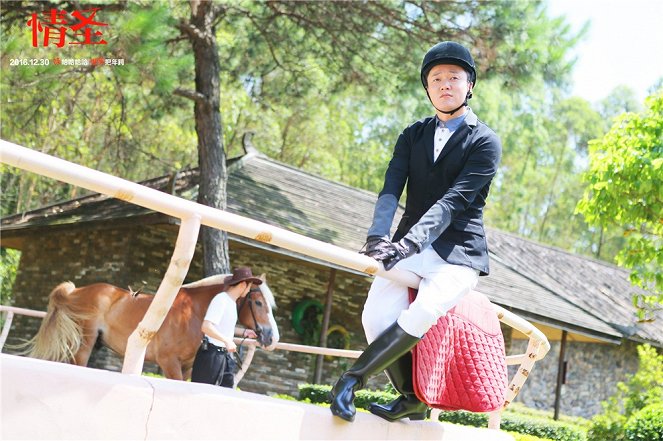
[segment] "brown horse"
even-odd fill
[[[29,343],[27,353],[31,357],[86,366],[93,348],[97,340],[124,357],[128,338],[144,316],[154,296],[150,294],[140,294],[122,289],[109,284],[99,283],[77,288],[70,281],[59,285],[50,293],[47,314],[44,318],[37,334]],[[215,295],[225,290],[224,279],[227,275],[217,275],[182,286],[175,299],[162,325],[146,349],[145,360],[158,363],[167,378],[181,380],[189,378],[194,359],[202,338],[201,325],[209,305]],[[263,285],[253,285],[247,297],[238,299],[238,322],[256,332],[260,345],[272,351],[280,336],[271,310],[276,307],[273,294],[267,285],[262,274]]]

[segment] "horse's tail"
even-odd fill
[[[72,282],[64,282],[57,286],[50,294],[47,312],[36,335],[27,344],[26,354],[30,357],[54,361],[71,363],[80,347],[82,339],[82,332],[81,323],[88,315],[76,311],[72,306],[70,295],[76,288]]]

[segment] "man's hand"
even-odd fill
[[[243,331],[243,337],[246,338],[250,338],[254,339],[257,338],[257,334],[251,329],[248,329],[248,328]]]
[[[386,271],[388,271],[392,268],[401,260],[411,256],[417,252],[417,248],[413,242],[404,238],[399,241],[395,243],[390,243],[391,248],[392,252],[383,259],[378,259],[376,256],[376,260],[381,260],[383,263]]]
[[[358,253],[364,254],[377,260],[382,260],[393,253],[392,245],[388,238],[381,236],[369,236],[366,242],[362,248]]]
[[[228,352],[236,352],[237,348],[236,343],[235,345],[234,341],[230,340],[231,341],[226,342],[226,348]]]

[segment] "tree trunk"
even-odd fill
[[[196,100],[194,110],[196,133],[197,131],[200,175],[198,202],[219,209],[226,209],[226,186],[227,178],[226,157],[223,144],[220,108],[220,63],[216,40],[214,21],[219,11],[213,2],[191,1],[191,23],[196,31],[196,37],[192,38],[195,66],[195,83],[196,91],[201,98]],[[229,272],[229,258],[226,232],[204,226],[201,230],[201,237],[203,252],[203,271],[205,276]]]

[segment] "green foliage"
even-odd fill
[[[624,426],[627,420],[625,416],[618,412],[611,410],[604,409],[603,413],[596,416],[592,419],[592,424],[588,432],[588,441],[603,441],[607,440],[614,441],[621,441],[625,440],[624,430]]]
[[[449,412],[445,411],[440,413],[439,420],[452,423],[457,424],[475,427],[487,427],[488,423],[488,414],[484,413],[476,413],[464,411],[457,411]]]
[[[641,319],[646,319],[646,308],[655,308],[663,303],[663,274],[660,270],[663,266],[663,223],[660,216],[663,211],[663,88],[646,100],[646,109],[640,113],[627,113],[618,118],[608,133],[602,138],[590,142],[590,166],[583,179],[587,186],[583,197],[577,206],[577,211],[583,214],[589,224],[602,227],[612,225],[620,227],[626,240],[626,244],[616,257],[618,264],[632,270],[631,281],[649,292],[645,295],[636,295],[634,303],[641,308]]]
[[[561,441],[584,441],[586,437],[586,431],[583,425],[575,424],[571,422],[564,422],[533,415],[534,411],[528,413],[512,411],[503,413],[501,426],[502,430],[528,434],[535,437]],[[487,427],[488,421],[488,415],[484,413],[476,413],[461,411],[440,413],[440,420],[457,424],[479,427]],[[385,404],[390,402],[398,396],[395,392],[361,390],[356,393],[355,406],[361,409],[368,409],[370,403],[380,403]],[[331,385],[300,384],[299,389],[299,399],[312,403],[329,403],[329,393],[331,389]],[[533,438],[523,438],[528,441]]]
[[[191,75],[191,56],[163,42],[171,34],[172,10],[165,2],[158,2],[146,9],[138,3],[128,3],[128,10],[117,13],[103,9],[98,17],[111,24],[103,33],[110,43],[102,48],[86,46],[45,47],[33,48],[23,20],[15,26],[2,26],[3,75],[0,79],[0,92],[3,98],[0,120],[0,136],[4,139],[93,168],[132,180],[141,180],[196,164],[195,136],[188,101],[172,98],[172,90],[178,83],[183,71]],[[3,199],[1,209],[4,216],[80,195],[82,189],[38,176],[3,167],[2,174]],[[4,68],[5,58],[47,58],[51,60],[55,57],[81,59],[97,57],[124,59],[124,66],[89,66],[85,68],[52,64],[46,68],[32,66]],[[10,6],[22,7],[18,2]],[[23,5],[29,9],[37,6]]]
[[[624,428],[631,416],[648,405],[663,404],[663,355],[659,353],[649,345],[638,346],[639,364],[638,371],[624,382],[618,382],[617,387],[617,393],[602,404],[604,412],[594,417],[588,435],[589,441],[597,441],[612,440],[617,441],[626,440]]]
[[[638,347],[638,352],[639,364],[638,371],[624,383],[618,383],[618,392],[617,396],[620,398],[625,413],[628,417],[635,412],[650,404],[663,403],[663,355],[650,345],[645,344]]]
[[[539,78],[521,86],[520,94],[502,87],[498,78],[479,84],[473,109],[500,135],[503,146],[503,154],[500,168],[491,188],[490,198],[486,210],[487,224],[506,231],[510,231],[532,239],[581,253],[610,258],[614,248],[607,248],[596,244],[597,239],[603,242],[613,237],[607,234],[597,237],[595,232],[589,229],[582,216],[573,212],[583,190],[579,175],[585,168],[588,141],[603,134],[605,125],[601,117],[585,100],[578,98],[565,98],[558,93],[550,91]]]
[[[330,403],[329,396],[332,386],[328,385],[306,384],[299,384],[299,400],[308,400],[312,403]],[[368,409],[371,403],[376,403],[385,404],[390,402],[397,398],[398,395],[382,391],[361,390],[356,393],[356,397],[354,403],[357,408]]]
[[[230,157],[242,153],[242,135],[248,131],[256,132],[255,145],[271,157],[337,181],[379,192],[395,138],[405,125],[432,112],[417,78],[422,53],[442,35],[496,50],[476,51],[482,83],[490,77],[502,77],[501,83],[538,77],[557,82],[572,66],[564,54],[578,39],[560,19],[547,19],[542,2],[521,1],[478,4],[474,2],[405,4],[396,1],[343,4],[336,2],[234,2],[222,5],[222,19],[215,23],[221,66],[221,107],[225,145]],[[196,143],[189,102],[172,94],[176,88],[193,88],[193,61],[189,42],[182,38],[178,26],[191,14],[185,2],[130,2],[100,11],[101,17],[111,25],[104,31],[109,43],[103,56],[125,58],[125,65],[84,70],[52,65],[47,68],[22,67],[5,69],[0,86],[7,101],[3,103],[2,137],[94,168],[135,180],[197,164]],[[78,190],[33,177],[21,177],[16,210],[21,210],[75,195]],[[54,48],[31,48],[29,34],[22,19],[4,25],[0,41],[3,57],[52,57]],[[99,48],[85,47],[59,49],[61,57],[86,57],[99,54]],[[36,7],[16,3],[7,7],[9,15]],[[472,17],[474,25],[468,28],[461,23]]]
[[[442,38],[468,43],[476,57],[479,76],[472,105],[478,115],[496,129],[505,146],[502,166],[493,187],[486,217],[493,226],[565,248],[610,257],[621,244],[610,229],[591,230],[572,210],[582,190],[577,177],[584,159],[587,139],[603,134],[601,119],[581,100],[566,100],[558,94],[574,64],[569,52],[586,30],[574,34],[564,18],[549,18],[545,2],[524,0],[505,2],[403,2],[391,0],[376,2],[219,2],[219,17],[214,23],[220,62],[220,110],[224,145],[229,158],[243,154],[243,134],[254,132],[253,144],[267,156],[333,180],[378,193],[397,136],[406,125],[433,113],[419,80],[420,60],[426,49]],[[181,27],[191,16],[188,2],[126,1],[100,11],[109,23],[107,57],[125,58],[125,66],[73,69],[63,66],[4,68],[0,83],[3,105],[0,134],[3,138],[128,179],[144,179],[197,164],[197,142],[190,102],[175,92],[194,89],[194,62],[189,39]],[[2,208],[3,215],[79,195],[80,189],[18,172],[10,181],[11,209]],[[4,57],[52,57],[52,48],[31,48],[23,19],[3,25],[0,45]],[[99,48],[81,48],[76,57],[98,55]],[[4,9],[35,8],[26,2],[10,2]],[[73,56],[70,47],[58,53]]]
[[[642,105],[637,100],[635,91],[627,86],[618,86],[612,90],[609,95],[600,101],[599,106],[599,110],[603,119],[610,120],[626,112],[637,112],[641,111]]]
[[[329,394],[332,386],[328,385],[310,384],[298,384],[299,394],[299,400],[310,400],[311,403],[322,403],[329,402]]]
[[[659,441],[663,440],[663,403],[657,403],[645,407],[632,415],[627,422],[624,428],[625,434],[625,439],[629,441]]]
[[[270,396],[273,398],[282,399],[284,400],[291,401],[301,401],[296,398],[290,395],[284,394],[275,394]],[[302,402],[309,403],[310,403],[310,400],[301,400]]]
[[[506,432],[514,438],[514,441],[551,441],[550,439],[546,438],[542,438],[527,434],[522,434],[515,432]]]
[[[505,414],[515,414],[523,416],[530,416],[545,419],[553,419],[554,412],[551,410],[542,410],[528,407],[521,403],[516,402],[510,404],[505,411]],[[559,421],[567,423],[586,429],[588,429],[591,422],[587,419],[582,417],[565,415],[559,415]]]
[[[376,192],[381,189],[384,173],[397,136],[405,126],[420,118],[431,114],[432,110],[418,79],[421,57],[425,50],[439,38],[434,34],[418,36],[416,30],[422,20],[428,25],[449,22],[454,15],[475,16],[475,25],[459,34],[476,33],[491,50],[481,52],[477,59],[479,75],[478,97],[482,94],[487,80],[494,78],[498,88],[521,81],[558,82],[569,72],[571,64],[565,54],[578,38],[560,19],[548,19],[541,3],[526,1],[507,2],[446,4],[427,3],[413,6],[405,13],[398,11],[393,16],[413,20],[412,35],[403,34],[384,25],[381,48],[370,39],[348,41],[351,35],[343,35],[329,48],[329,38],[318,39],[318,30],[312,30],[300,41],[300,31],[284,18],[269,19],[269,26],[257,32],[241,20],[224,22],[223,31],[224,41],[240,47],[231,53],[240,59],[229,60],[241,86],[247,89],[252,100],[233,99],[242,103],[242,112],[232,111],[229,119],[239,124],[226,139],[232,152],[238,152],[240,134],[247,129],[256,132],[255,144],[269,156],[331,179]],[[324,29],[335,29],[342,16],[332,1],[312,8],[304,2],[291,2],[277,7],[287,9],[295,20],[304,10],[315,17],[326,9],[331,22],[325,24]],[[352,15],[343,26],[362,26],[364,7],[354,2]],[[339,70],[340,62],[334,57],[351,57],[352,75]],[[256,17],[253,24],[262,23],[264,11],[255,4],[250,10]],[[239,72],[240,66],[255,66],[246,76]],[[383,2],[383,8],[400,8],[397,2]],[[456,29],[447,29],[443,35],[453,38]],[[266,56],[254,56],[263,50]]]
[[[587,438],[586,431],[581,427],[568,423],[546,419],[527,416],[505,415],[502,417],[501,430],[513,431],[532,435],[543,438],[560,441],[585,441]]]
[[[158,378],[163,379],[167,378],[164,375],[156,373],[150,372],[142,372],[141,375],[144,376],[154,378]]]
[[[494,45],[493,56],[486,68],[499,71],[510,70],[510,74],[506,76],[508,86],[517,87],[522,76],[529,78],[538,77],[550,84],[563,85],[573,63],[569,56],[569,51],[587,31],[587,25],[574,36],[564,17],[548,18],[545,3],[525,0],[508,1],[508,8],[485,8],[486,3],[482,3],[478,18],[494,21],[498,26],[508,29],[517,28],[519,24],[528,23],[521,31],[507,35],[499,45]]]
[[[320,343],[320,339],[323,317],[323,309],[315,306],[306,309],[302,318],[301,324],[303,332],[300,335],[304,344],[316,346]]]
[[[500,428],[502,430],[515,432],[558,441],[586,441],[586,431],[581,427],[573,424],[527,415],[520,415],[512,413],[503,413]],[[439,420],[465,425],[477,427],[487,427],[488,421],[488,414],[476,413],[462,411],[457,411],[453,412],[442,412]]]
[[[0,250],[0,304],[5,305],[12,305],[12,290],[20,258],[20,251],[2,247]]]
[[[590,226],[580,213],[575,213],[575,208],[585,188],[580,175],[587,169],[589,141],[603,136],[608,131],[610,116],[604,116],[602,112],[613,113],[618,109],[632,107],[631,98],[625,90],[616,90],[601,106],[601,112],[595,111],[584,99],[568,98],[545,86],[542,80],[536,78],[518,86],[515,92],[502,86],[499,77],[478,84],[472,103],[474,110],[500,135],[504,147],[501,167],[491,189],[490,199],[486,209],[487,224],[572,251],[611,261],[624,246],[626,239],[616,225]]]

